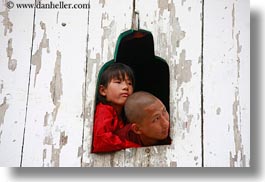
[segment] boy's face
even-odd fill
[[[128,77],[126,74],[124,81],[120,78],[113,78],[109,83],[107,87],[103,87],[103,85],[100,89],[100,94],[106,97],[106,100],[111,103],[115,106],[124,106],[125,103],[129,95],[131,95],[133,92],[133,87],[132,82]]]
[[[145,116],[139,125],[139,130],[141,135],[151,140],[162,140],[167,138],[169,130],[169,115],[163,103],[159,100],[155,101],[155,102],[144,109],[145,115]]]

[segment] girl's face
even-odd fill
[[[128,77],[126,74],[124,81],[121,76],[121,78],[112,78],[110,82],[108,83],[107,87],[105,87],[102,85],[100,85],[99,90],[100,94],[105,97],[106,97],[106,100],[111,103],[114,107],[122,108],[124,105],[129,95],[131,95],[133,92],[133,86],[132,82]]]

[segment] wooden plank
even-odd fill
[[[0,155],[0,166],[13,167],[20,167],[21,153],[23,140],[23,136],[25,121],[29,76],[30,64],[30,57],[32,41],[34,9],[19,9],[15,7],[8,9],[6,5],[8,1],[6,0],[0,2],[0,73]],[[29,0],[14,0],[13,3],[27,3],[32,2]]]
[[[80,152],[82,148],[83,126],[83,112],[85,76],[87,32],[88,12],[88,0],[79,0],[77,1],[64,1],[64,3],[80,4],[84,4],[84,7],[77,9],[58,9],[54,8],[50,9],[37,9],[35,17],[35,26],[33,48],[31,64],[30,84],[28,110],[26,121],[26,127],[25,140],[22,165],[26,167],[31,166],[42,167],[76,167],[81,166],[81,157]],[[62,3],[58,0],[55,0],[51,3],[56,4]],[[42,5],[48,1],[41,1]]]
[[[93,121],[95,105],[95,91],[97,79],[98,72],[104,63],[114,58],[114,53],[117,40],[119,35],[123,32],[131,28],[132,10],[132,0],[111,0],[107,1],[90,1],[89,22],[88,36],[89,34],[87,54],[88,59],[86,81],[86,89],[85,118],[84,137],[83,160],[83,166],[106,167],[113,166],[124,166],[124,151],[121,151],[110,154],[91,154],[92,137],[93,127]]]
[[[201,166],[202,162],[201,151],[201,94],[200,90],[201,76],[201,32],[202,26],[201,19],[202,3],[196,0],[190,1],[164,1],[160,0],[156,1],[151,0],[143,1],[138,0],[136,3],[136,9],[139,13],[140,21],[140,28],[145,29],[152,32],[154,38],[155,54],[160,57],[166,60],[170,68],[170,110],[171,136],[173,140],[173,144],[166,146],[145,147],[138,149],[127,149],[125,162],[126,166],[173,167],[182,167],[187,166],[192,167]]]
[[[203,78],[204,92],[204,163],[206,167],[245,167],[249,166],[250,158],[250,67],[249,58],[250,52],[249,31],[250,21],[249,1],[219,1],[205,0],[204,11],[204,59],[203,64],[204,70],[204,80]]]

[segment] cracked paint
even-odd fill
[[[102,47],[101,51],[101,55],[103,55],[103,51],[104,53],[107,49],[108,56],[107,54],[107,59],[109,60],[113,58],[114,57],[113,55],[115,47],[115,43],[114,41],[110,41],[108,40],[113,40],[117,37],[115,36],[116,28],[116,24],[114,20],[113,19],[110,23],[109,16],[107,13],[103,13],[102,16],[101,23],[101,27],[103,30],[103,34],[101,38],[101,47]]]
[[[177,167],[177,161],[170,161],[170,167]]]
[[[181,54],[180,52],[179,64],[176,64],[175,67],[175,75],[177,82],[177,90],[179,89],[182,84],[182,83],[186,83],[190,81],[192,76],[191,69],[192,64],[191,60],[186,60],[186,52],[185,50],[182,50]]]
[[[183,109],[187,115],[189,112],[189,107],[190,103],[188,99],[188,97],[186,97],[186,100],[183,104]]]
[[[7,103],[7,101],[6,97],[4,97],[3,102],[0,106],[0,127],[3,125],[4,121],[5,114],[9,106]]]
[[[43,166],[41,167],[44,167],[44,163],[47,156],[47,149],[43,149],[42,160]]]
[[[61,166],[60,165],[60,154],[63,147],[64,146],[66,145],[68,140],[68,136],[65,135],[65,131],[64,131],[60,133],[60,146],[59,148],[55,148],[53,144],[52,147],[52,156],[51,160],[52,166],[57,167]]]
[[[240,94],[239,93],[239,89],[237,86],[235,89],[235,94],[233,106],[233,128],[234,138],[235,150],[235,154],[233,155],[231,150],[230,153],[230,167],[234,167],[238,165],[241,167],[245,167],[246,165],[246,156],[244,153],[244,147],[242,141],[242,136],[240,127],[241,121],[241,111],[239,99]],[[235,35],[236,43],[236,47],[237,75],[237,82],[239,82],[240,76],[240,59],[239,54],[241,53],[242,49],[242,45],[240,45],[240,40],[239,42],[240,36],[240,31],[237,31],[239,32]],[[232,35],[234,39],[235,14],[235,10],[234,5],[233,3],[232,16]]]
[[[187,0],[182,0],[181,3],[182,7],[186,1]]]
[[[90,82],[94,79],[92,78],[96,76],[91,74],[95,73],[93,71],[93,65],[96,64],[99,71],[99,69],[103,66],[98,65],[99,62],[100,64],[100,53],[96,53],[96,57],[94,58],[95,59],[91,58],[91,50],[88,50],[87,53],[88,63],[86,68],[87,72],[87,77],[86,75],[87,81],[88,84]]]
[[[15,70],[17,66],[17,61],[16,59],[12,59],[13,50],[12,43],[12,39],[11,37],[8,41],[8,46],[6,50],[8,59],[8,69],[12,71],[16,71]]]
[[[49,115],[47,111],[44,117],[44,126],[43,124],[44,127],[48,126],[48,119]]]
[[[180,43],[181,40],[184,39],[186,33],[181,28],[178,17],[176,17],[176,10],[173,0],[170,4],[168,1],[161,0],[158,0],[159,14],[159,21],[163,22],[164,21],[163,14],[165,10],[169,11],[169,20],[170,28],[163,31],[163,27],[159,28],[158,31],[158,43],[159,49],[162,54],[161,56],[167,60],[168,60],[168,56],[177,54],[176,53],[176,48],[179,47]],[[167,41],[167,37],[170,37],[170,42]]]
[[[57,116],[58,110],[60,106],[60,100],[61,96],[63,93],[62,89],[63,87],[62,77],[61,70],[61,55],[60,51],[57,50],[57,55],[54,70],[54,75],[51,82],[50,83],[50,88],[51,98],[53,103],[55,107],[52,113],[53,121],[55,121]]]
[[[91,101],[87,104],[86,101],[87,93],[86,93],[90,83],[96,78],[97,81],[97,76],[95,76],[99,74],[95,72],[96,68],[98,71],[101,67],[103,67],[98,64],[100,61],[100,54],[98,53],[96,54],[96,58],[91,58],[91,50],[88,50],[87,53],[88,63],[86,67],[87,74],[86,75],[86,83],[83,84],[82,100],[83,102],[83,111],[81,115],[81,117],[82,117],[86,120],[92,117],[93,117],[91,113],[92,106],[93,100]],[[96,98],[93,99],[96,100]]]
[[[61,131],[60,133],[60,137],[58,143],[59,141],[59,147],[56,147],[56,142],[55,144],[54,139],[52,135],[46,136],[43,142],[43,144],[45,144],[49,146],[51,146],[51,152],[51,158],[49,162],[53,167],[59,167],[60,165],[60,156],[62,148],[66,145],[68,141],[68,137],[65,132],[66,131]],[[43,161],[43,166],[45,165],[45,161],[47,158],[48,152],[46,151],[50,151],[50,150],[44,149],[43,150],[43,157],[42,155]]]
[[[188,133],[189,133],[192,120],[193,116],[194,115],[189,114],[189,107],[190,103],[188,99],[188,97],[186,97],[186,100],[183,104],[183,109],[186,114],[187,120],[188,121],[183,122],[183,129],[186,129]]]
[[[174,11],[170,11],[170,23],[172,27],[171,39],[172,49],[172,54],[177,46],[178,48],[180,44],[180,42],[183,38],[184,40],[185,35],[186,35],[185,31],[182,31],[181,28],[179,21],[179,19],[175,17],[175,7],[174,5],[172,8]]]
[[[234,38],[234,34],[235,20],[235,8],[233,3],[232,12],[232,38]]]
[[[99,4],[102,4],[102,9],[105,5],[105,0],[99,0]]]
[[[183,122],[183,129],[186,129],[188,134],[190,131],[190,129],[192,121],[193,115],[187,115],[187,121]],[[182,137],[185,137],[185,133],[184,136]]]
[[[239,79],[240,75],[240,59],[239,55],[242,49],[242,46],[241,46],[239,41],[240,31],[236,34],[237,48],[237,79]]]
[[[163,14],[164,10],[168,10],[168,5],[169,7],[168,2],[169,1],[162,0],[158,0],[159,13],[162,14]]]
[[[10,20],[9,17],[9,9],[7,8],[4,10],[6,11],[0,12],[0,14],[3,18],[2,25],[3,23],[4,29],[4,36],[6,36],[8,31],[8,33],[11,33],[12,32],[13,24]],[[7,1],[4,2],[7,3]]]
[[[239,95],[239,91],[236,87],[235,98],[233,105],[233,129],[234,137],[235,151],[235,155],[232,154],[232,152],[230,152],[230,167],[235,167],[237,163],[238,164],[242,167],[245,167],[246,165],[246,156],[244,153],[244,147],[242,143],[242,138],[240,129],[241,115],[240,110]]]
[[[45,136],[43,143],[44,144],[48,145],[52,145],[53,144],[53,140],[52,136],[48,135],[50,136]]]
[[[1,80],[0,87],[0,94],[2,94],[4,87],[3,80]]]
[[[83,146],[79,146],[81,147],[78,147],[78,155],[77,156],[78,158],[82,156],[85,152],[83,148]]]
[[[35,66],[36,66],[35,72],[34,85],[35,86],[36,84],[36,80],[37,76],[39,73],[41,69],[42,57],[42,49],[46,48],[48,54],[50,52],[49,47],[49,39],[47,38],[46,27],[45,22],[44,24],[41,20],[40,25],[41,29],[44,31],[42,39],[39,45],[38,49],[32,57],[32,62],[31,64]]]

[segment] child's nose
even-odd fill
[[[129,85],[124,81],[123,80],[122,85],[123,89],[128,89]]]

